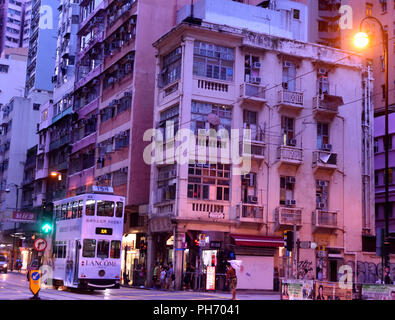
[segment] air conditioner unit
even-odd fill
[[[317,204],[317,208],[321,209],[325,208],[325,203],[321,202],[320,202],[318,203]]]
[[[251,83],[260,84],[261,82],[261,78],[259,77],[252,77],[251,79]]]
[[[289,139],[287,144],[289,145],[287,146],[296,146],[297,142],[297,140],[295,139]]]
[[[296,200],[286,200],[285,203],[286,206],[292,206],[296,205]]]
[[[261,67],[261,63],[259,62],[254,62],[253,64],[253,68],[258,69],[262,68]]]
[[[317,185],[321,187],[324,186],[328,186],[328,182],[324,180],[318,180],[317,183]]]
[[[293,63],[289,61],[284,61],[283,64],[283,66],[288,68],[293,66]]]
[[[248,196],[247,200],[248,200],[249,203],[257,203],[258,201],[258,197],[256,196]]]
[[[322,146],[322,150],[329,151],[331,151],[332,147],[332,145],[330,144],[323,144]]]
[[[296,181],[295,177],[288,176],[287,178],[286,176],[286,182],[288,183],[295,184],[296,182]]]
[[[319,68],[318,70],[318,74],[322,74],[323,75],[327,74],[327,69],[323,68]]]

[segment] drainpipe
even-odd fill
[[[267,162],[265,159],[264,163],[266,164],[267,168],[267,195],[266,204],[267,202],[266,209],[266,236],[268,236],[269,230],[269,194],[270,174],[269,176],[270,170],[270,150],[269,150],[271,143],[271,137],[270,132],[268,132],[268,136],[267,151]],[[270,131],[271,125],[270,127],[271,121],[271,112],[273,108],[270,105],[266,104],[269,109],[269,115],[268,120],[269,118],[269,123],[268,127]]]

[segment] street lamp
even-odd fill
[[[389,267],[390,260],[389,257],[390,254],[389,249],[390,249],[389,242],[389,196],[389,149],[388,151],[389,144],[388,121],[389,90],[389,79],[388,74],[389,70],[388,57],[388,32],[384,28],[381,22],[377,18],[370,16],[368,16],[361,20],[360,27],[360,32],[354,36],[354,45],[359,48],[364,48],[368,45],[369,41],[369,37],[366,33],[362,32],[362,27],[363,23],[367,20],[372,20],[378,23],[380,27],[383,41],[384,60],[385,68],[385,135],[384,139],[385,159],[385,225],[384,242],[383,246],[384,256],[384,261],[385,267]]]
[[[15,258],[16,252],[15,247],[16,229],[16,223],[14,220],[14,230],[13,245],[12,262],[11,260],[10,270],[13,271],[14,264],[16,260],[16,256]],[[23,188],[21,187],[16,184],[12,183],[11,185],[10,183],[5,190],[5,192],[9,193],[11,191],[8,187],[10,186],[14,186],[16,190],[16,201],[15,210],[17,213],[18,209],[19,191],[19,190]]]

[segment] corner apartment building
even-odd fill
[[[358,261],[376,261],[375,253],[367,253],[363,245],[365,235],[374,234],[375,224],[372,203],[373,183],[363,185],[363,175],[367,174],[372,180],[373,170],[363,140],[368,139],[372,144],[372,136],[365,136],[362,127],[371,124],[360,120],[373,118],[370,100],[372,84],[361,57],[354,53],[293,39],[288,36],[279,37],[249,30],[247,21],[245,28],[188,18],[155,42],[157,61],[157,81],[154,111],[154,126],[157,130],[153,139],[149,214],[148,257],[148,280],[151,279],[153,265],[156,261],[173,262],[176,270],[176,284],[179,289],[186,262],[197,267],[198,273],[204,273],[205,267],[215,265],[217,273],[224,273],[224,260],[234,259],[243,260],[243,269],[238,274],[238,289],[273,289],[274,274],[280,277],[298,274],[296,266],[287,257],[283,242],[283,231],[296,229],[298,240],[316,242],[322,250],[301,249],[297,258],[309,267],[299,270],[299,277],[318,278],[322,273],[323,280],[338,281],[338,269],[343,263],[353,266],[355,282],[359,276],[356,269]],[[185,134],[182,146],[174,138],[180,129],[190,130],[194,135],[189,151],[195,161],[183,163],[175,161],[174,149],[181,147],[186,150]],[[217,1],[206,7],[206,17],[215,6],[225,7],[236,17],[247,9],[245,4]],[[208,137],[209,129],[239,129],[231,133],[229,142],[225,133]],[[250,169],[244,172],[236,172],[244,166],[248,167],[250,160]],[[251,129],[250,136],[246,136],[242,129]],[[364,192],[370,192],[370,198],[364,199]],[[215,160],[207,158],[211,151]],[[165,142],[163,151],[157,150]],[[201,246],[195,245],[205,239]]]
[[[31,1],[21,0],[0,0],[0,53],[7,48],[28,47],[28,42],[30,23]]]

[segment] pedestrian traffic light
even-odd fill
[[[294,235],[293,231],[288,231],[285,233],[285,237],[284,242],[285,246],[288,251],[292,251],[293,249]]]

